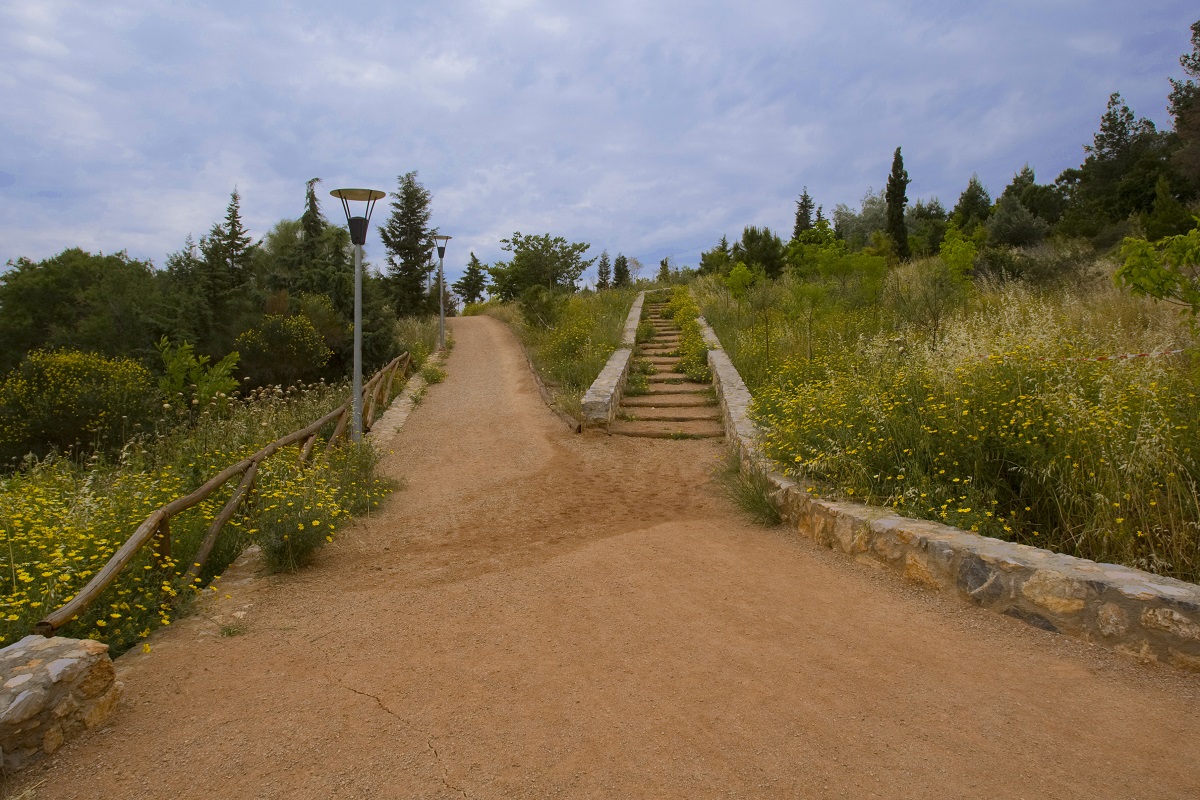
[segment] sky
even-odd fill
[[[499,242],[513,233],[549,233],[639,259],[650,273],[664,256],[690,267],[724,235],[736,240],[745,225],[768,226],[788,238],[803,187],[829,212],[839,202],[857,208],[865,191],[884,187],[896,146],[902,146],[911,201],[936,195],[950,208],[975,172],[995,196],[1027,162],[1043,183],[1081,162],[1111,93],[1118,90],[1136,113],[1167,127],[1166,98],[1200,10],[1193,1],[1049,0],[882,2],[606,0],[572,3],[521,0],[173,2],[0,0],[0,265],[19,256],[42,260],[72,246],[108,253],[122,250],[156,265],[221,219],[236,187],[245,223],[256,238],[303,209],[305,180],[320,177],[324,212],[335,223],[344,218],[328,190],[344,186],[395,190],[399,176],[413,169],[432,195],[430,223],[452,237],[445,259],[450,279],[460,274],[471,252],[487,263],[506,257]],[[389,210],[380,202],[365,251],[369,262],[380,265],[385,257],[376,230]]]

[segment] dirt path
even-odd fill
[[[408,481],[371,520],[347,531],[304,573],[228,585],[217,611],[248,610],[242,635],[220,636],[209,617],[191,617],[154,636],[154,651],[120,658],[127,698],[109,730],[68,746],[8,788],[15,793],[36,784],[35,798],[433,798],[580,797],[1195,798],[1200,796],[1200,680],[1164,669],[1146,670],[987,612],[948,606],[893,579],[784,534],[748,525],[710,479],[719,443],[572,435],[542,404],[512,334],[494,319],[457,319],[447,382],[433,387],[396,439],[385,468]]]

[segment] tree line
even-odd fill
[[[729,275],[740,263],[749,273],[777,279],[788,267],[802,269],[814,246],[834,239],[849,253],[864,253],[894,263],[933,256],[968,244],[973,267],[1019,276],[1023,266],[1020,250],[1049,241],[1080,241],[1106,251],[1131,236],[1153,242],[1190,233],[1196,226],[1195,205],[1200,196],[1200,89],[1194,79],[1200,78],[1200,20],[1191,26],[1192,51],[1179,58],[1187,79],[1170,79],[1169,108],[1173,126],[1160,131],[1150,119],[1137,117],[1118,92],[1112,93],[1081,165],[1063,171],[1052,183],[1039,183],[1033,168],[1025,164],[995,199],[975,174],[949,210],[936,196],[910,203],[906,192],[910,182],[900,146],[894,150],[891,172],[882,191],[868,191],[857,210],[839,203],[828,218],[805,186],[796,203],[792,235],[787,242],[767,227],[745,226],[740,240],[730,243],[727,237],[701,255],[699,273]]]

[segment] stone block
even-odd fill
[[[1178,638],[1193,641],[1200,641],[1200,625],[1180,612],[1167,608],[1152,608],[1143,610],[1141,617],[1141,622],[1144,627],[1169,633]]]
[[[987,607],[994,605],[1009,595],[1009,589],[1004,578],[1004,573],[994,568],[975,555],[968,555],[960,564],[956,578],[956,585],[960,592],[974,604]]]
[[[903,573],[906,578],[927,588],[936,590],[944,589],[945,583],[937,568],[931,564],[929,559],[915,551],[910,551],[905,555]]]
[[[115,712],[123,689],[123,684],[117,682],[112,684],[108,691],[95,700],[83,713],[83,722],[88,729],[93,729],[108,721]]]
[[[1026,580],[1021,590],[1022,595],[1032,603],[1057,615],[1065,615],[1076,614],[1085,607],[1091,594],[1088,587],[1084,582],[1072,579],[1059,572],[1048,570],[1039,570]]]
[[[1129,617],[1125,610],[1115,603],[1109,602],[1100,605],[1097,611],[1097,627],[1103,636],[1113,638],[1121,637],[1127,634],[1130,628],[1130,622]]]
[[[108,720],[116,709],[122,689],[107,653],[107,646],[97,642],[61,638],[29,637],[0,651],[0,710],[0,756],[5,770],[14,771],[25,768],[46,753],[53,753],[77,735]]]

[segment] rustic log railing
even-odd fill
[[[230,520],[252,487],[260,463],[289,445],[299,444],[301,461],[310,459],[321,429],[336,419],[337,423],[321,456],[327,455],[338,439],[345,437],[352,408],[352,398],[334,410],[307,426],[272,442],[248,457],[228,467],[192,492],[153,511],[92,579],[67,603],[38,622],[32,632],[49,637],[80,614],[102,594],[145,545],[152,544],[155,565],[165,569],[171,556],[170,518],[204,501],[235,477],[241,476],[241,481],[226,504],[213,520],[186,573],[188,583],[198,577],[213,549],[225,524]],[[375,373],[363,388],[364,410],[363,419],[364,429],[369,430],[376,410],[389,399],[396,374],[406,375],[412,363],[410,354],[405,352]]]

